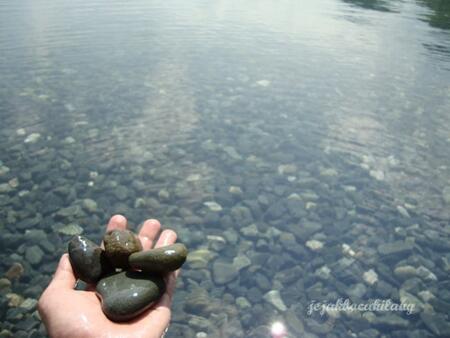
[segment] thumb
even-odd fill
[[[55,288],[72,289],[75,287],[76,279],[67,253],[62,255],[52,280],[49,287]]]

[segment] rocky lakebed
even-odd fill
[[[173,299],[171,322],[165,338],[417,338],[450,337],[450,53],[448,1],[415,0],[395,1],[384,0],[224,1],[205,0],[137,1],[60,1],[23,0],[1,2],[0,13],[0,338],[31,338],[48,337],[37,310],[38,299],[50,281],[61,255],[68,251],[81,289],[86,285],[97,290],[105,315],[115,321],[127,321],[156,303],[166,287],[164,276],[182,265]],[[178,244],[144,252],[135,236],[143,219],[159,219],[163,229],[175,230]],[[129,231],[105,233],[107,221],[116,213],[126,216]],[[139,285],[142,295],[130,301],[130,284]],[[389,304],[387,309],[364,305]]]

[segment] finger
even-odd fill
[[[112,216],[108,223],[106,231],[107,232],[111,231],[116,229],[123,230],[127,228],[127,221],[125,217],[119,214],[117,215]]]
[[[176,240],[177,239],[177,235],[173,230],[167,229],[169,230],[164,230],[161,234],[155,246],[155,248],[157,248],[173,244]]]
[[[150,332],[164,333],[169,325],[171,314],[170,306],[166,305],[171,303],[167,300],[168,296],[165,293],[161,298],[159,302],[153,307],[143,314],[137,319],[136,328],[139,328],[139,331],[146,335]],[[159,305],[163,303],[165,305]],[[163,337],[164,335],[160,336]]]
[[[70,289],[74,289],[76,281],[76,277],[75,276],[67,253],[62,255],[53,278],[49,286],[49,287],[54,288]]]
[[[177,270],[169,273],[164,278],[166,286],[166,292],[169,296],[171,301],[175,290],[176,285],[176,281],[180,271],[180,269]]]
[[[165,332],[170,322],[171,314],[171,309],[172,298],[166,293],[164,293],[158,302],[138,319],[139,322],[138,327],[142,328],[144,332],[156,332],[160,333]]]
[[[139,232],[139,238],[142,244],[143,248],[143,250],[147,250],[151,248],[155,239],[156,239],[158,233],[159,233],[161,227],[160,222],[154,219],[147,219],[143,224]]]

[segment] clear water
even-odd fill
[[[0,259],[0,271],[2,275],[17,261],[25,270],[20,278],[2,282],[0,315],[3,329],[12,332],[15,337],[39,336],[45,333],[34,310],[8,305],[7,293],[37,299],[50,278],[70,236],[60,233],[64,226],[77,223],[88,237],[100,241],[107,219],[114,213],[124,213],[133,229],[147,217],[158,218],[166,227],[176,230],[193,255],[179,279],[168,337],[201,337],[203,331],[210,337],[271,337],[270,326],[277,320],[287,327],[288,337],[427,337],[448,335],[450,306],[450,3],[444,0],[364,1],[313,0],[295,1],[124,1],[0,0]],[[307,313],[312,302],[336,304],[339,298],[355,304],[367,304],[376,299],[416,305],[415,313],[374,311]],[[218,262],[225,262],[235,273],[222,285]],[[278,291],[284,306],[275,306],[267,299]],[[85,199],[95,200],[97,208],[87,209]]]

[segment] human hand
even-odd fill
[[[53,278],[39,300],[38,306],[39,312],[49,335],[53,338],[63,337],[67,338],[78,337],[87,338],[116,337],[125,338],[129,337],[138,338],[160,338],[164,333],[169,323],[171,314],[170,309],[178,271],[172,272],[165,277],[166,285],[166,291],[156,304],[139,316],[128,322],[119,323],[111,321],[105,316],[102,310],[100,301],[93,288],[83,291],[74,289],[77,280],[69,260],[68,254],[64,254],[61,258]],[[155,242],[155,248],[172,244],[176,241],[177,235],[173,230],[164,230],[156,241],[161,226],[157,220],[146,220],[143,225],[138,235],[144,250],[152,248]],[[127,219],[120,215],[115,215],[110,219],[106,231],[117,229],[127,229]]]

